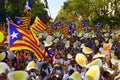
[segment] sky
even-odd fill
[[[51,14],[51,16],[53,19],[53,21],[56,17],[61,8],[61,7],[63,4],[63,2],[67,1],[65,0],[47,0],[48,2],[49,9]],[[49,11],[48,10],[48,12],[49,12]]]

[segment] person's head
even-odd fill
[[[103,77],[107,80],[110,80],[111,78],[111,76],[109,72],[108,71],[104,71],[103,73]]]
[[[47,69],[47,65],[48,67],[47,63],[43,63],[42,66],[43,69]]]
[[[59,59],[61,58],[61,55],[58,53],[57,52],[56,58]]]
[[[47,74],[45,71],[41,71],[40,74],[42,78],[43,80]]]
[[[73,74],[74,72],[73,68],[72,70],[71,68],[68,73],[69,75],[69,76]]]

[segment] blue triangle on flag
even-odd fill
[[[17,30],[13,24],[9,23],[10,31],[10,45],[11,47],[13,43],[17,40],[23,37],[21,33]]]

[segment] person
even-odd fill
[[[64,74],[63,78],[61,79],[64,80],[68,80],[70,75],[71,75],[75,72],[73,71],[75,70],[71,69],[67,72],[69,73]]]

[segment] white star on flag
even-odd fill
[[[15,33],[13,30],[13,33],[11,35],[12,39],[17,38],[18,33]]]

